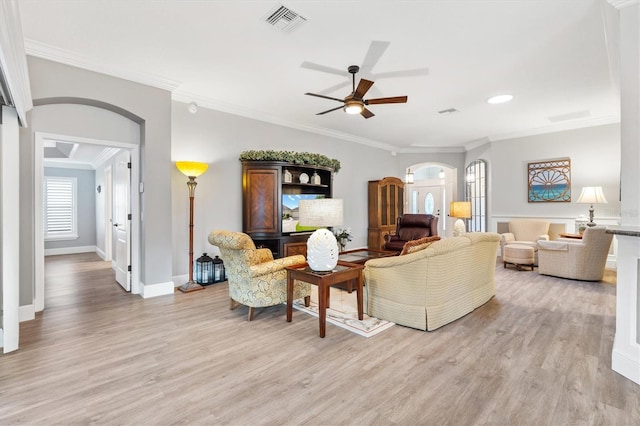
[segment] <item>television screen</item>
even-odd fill
[[[282,233],[298,232],[307,230],[311,230],[311,228],[307,229],[306,228],[302,229],[298,224],[299,200],[309,200],[326,197],[322,194],[282,194]]]

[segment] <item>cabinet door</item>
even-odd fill
[[[284,257],[295,255],[302,255],[306,257],[307,253],[307,242],[294,242],[292,243],[286,243],[283,245],[284,249]]]
[[[279,212],[279,207],[281,202],[279,199],[279,169],[248,169],[245,174],[245,185],[244,230],[248,233],[280,233],[279,227],[281,222]]]

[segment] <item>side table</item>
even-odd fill
[[[558,235],[562,238],[565,238],[577,240],[581,240],[583,237],[583,235],[581,234],[562,233],[561,233]]]
[[[318,286],[319,324],[319,336],[324,339],[326,332],[326,310],[330,304],[330,286],[345,282],[350,282],[355,285],[357,293],[357,299],[358,319],[363,320],[363,272],[364,266],[346,262],[338,261],[338,264],[334,270],[326,273],[313,271],[306,263],[287,267],[287,322],[292,322],[293,304],[293,296],[294,280],[299,280]]]

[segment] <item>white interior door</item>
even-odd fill
[[[113,261],[113,230],[113,189],[112,166],[107,166],[104,171],[104,181],[105,201],[104,205],[105,215],[104,227],[105,245],[104,251],[105,255],[104,261]]]
[[[411,189],[413,190],[411,199],[413,204],[412,208],[414,213],[426,214],[430,214],[435,216],[439,215],[438,226],[438,235],[444,235],[445,218],[444,195],[444,186],[417,186]]]
[[[127,291],[131,291],[131,274],[129,268],[131,264],[130,259],[130,242],[131,222],[129,218],[130,210],[130,189],[131,183],[129,162],[130,164],[130,155],[129,151],[124,151],[116,156],[115,167],[113,171],[113,239],[115,247],[114,254],[114,258],[116,281]]]

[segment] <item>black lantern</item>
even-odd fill
[[[212,262],[213,262],[213,282],[219,282],[224,281],[228,278],[226,278],[226,273],[222,259],[221,259],[217,256],[215,256],[215,257]]]
[[[214,282],[214,260],[205,253],[195,261],[195,280],[198,284],[203,285],[210,284]]]

